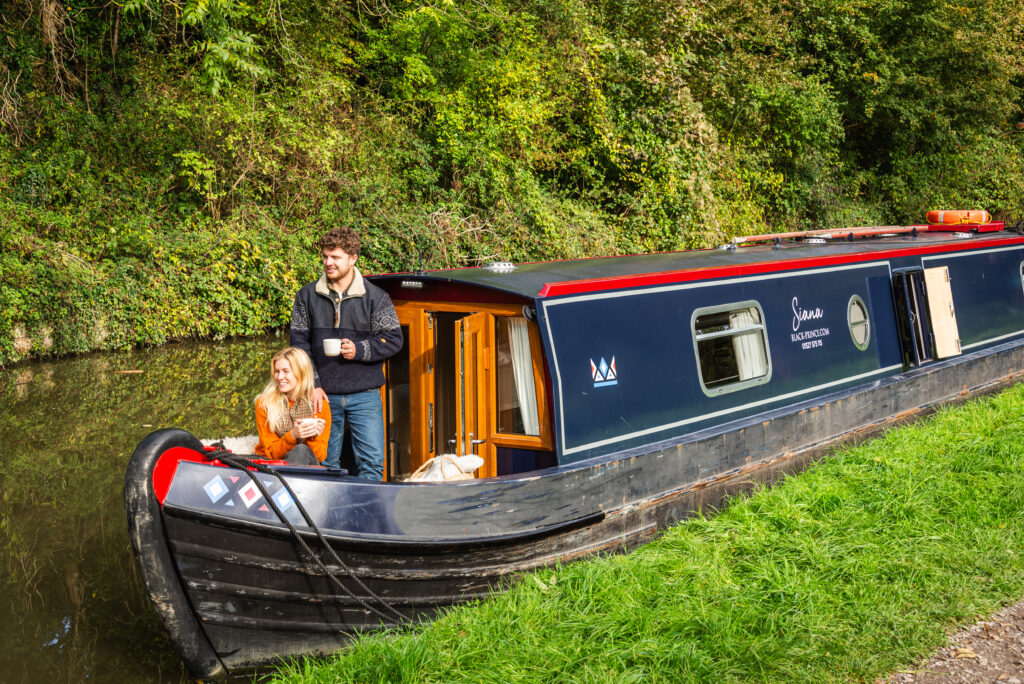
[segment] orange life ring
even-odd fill
[[[941,211],[928,211],[925,218],[929,224],[983,224],[991,221],[991,216],[987,211],[981,210],[963,210]]]

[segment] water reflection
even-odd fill
[[[0,398],[5,409],[0,418],[0,606],[0,672],[5,682],[149,681],[154,682],[189,682],[142,589],[129,546],[122,500],[123,474],[131,452],[144,435],[160,427],[179,426],[203,438],[254,433],[250,404],[267,377],[270,354],[288,342],[282,335],[255,339],[167,345],[161,348],[21,365],[0,371]]]

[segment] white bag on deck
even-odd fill
[[[475,479],[474,472],[484,464],[484,460],[479,456],[472,454],[457,456],[453,454],[442,454],[430,459],[421,466],[409,477],[407,481],[437,482],[454,480]]]
[[[204,446],[209,446],[219,441],[223,442],[225,448],[235,454],[244,455],[255,455],[255,447],[258,443],[259,439],[258,435],[248,435],[237,437],[225,437],[220,440],[214,439],[202,439],[201,441]]]

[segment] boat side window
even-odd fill
[[[495,320],[496,350],[497,429],[499,433],[540,436],[540,429],[538,406],[529,328],[526,319],[518,317],[496,316]]]
[[[1022,288],[1024,288],[1024,262],[1021,262],[1020,267],[1021,278],[1022,284]]]
[[[866,306],[861,298],[857,295],[853,295],[850,300],[848,306],[848,322],[851,335],[854,343],[857,348],[865,351],[868,347],[870,339],[870,323],[867,312]]]
[[[693,318],[693,331],[699,376],[703,391],[710,397],[765,383],[770,379],[771,371],[770,357],[764,327],[764,317],[760,306],[755,301],[704,308],[695,311]]]

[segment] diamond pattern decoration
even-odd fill
[[[255,503],[262,498],[262,497],[256,484],[250,481],[246,486],[239,490],[238,494],[246,508],[250,508]]]
[[[281,512],[287,511],[294,503],[292,498],[286,489],[282,488],[272,496],[272,498]]]
[[[215,503],[221,499],[229,490],[222,478],[218,475],[207,482],[203,487],[204,491],[206,492],[212,503]]]

